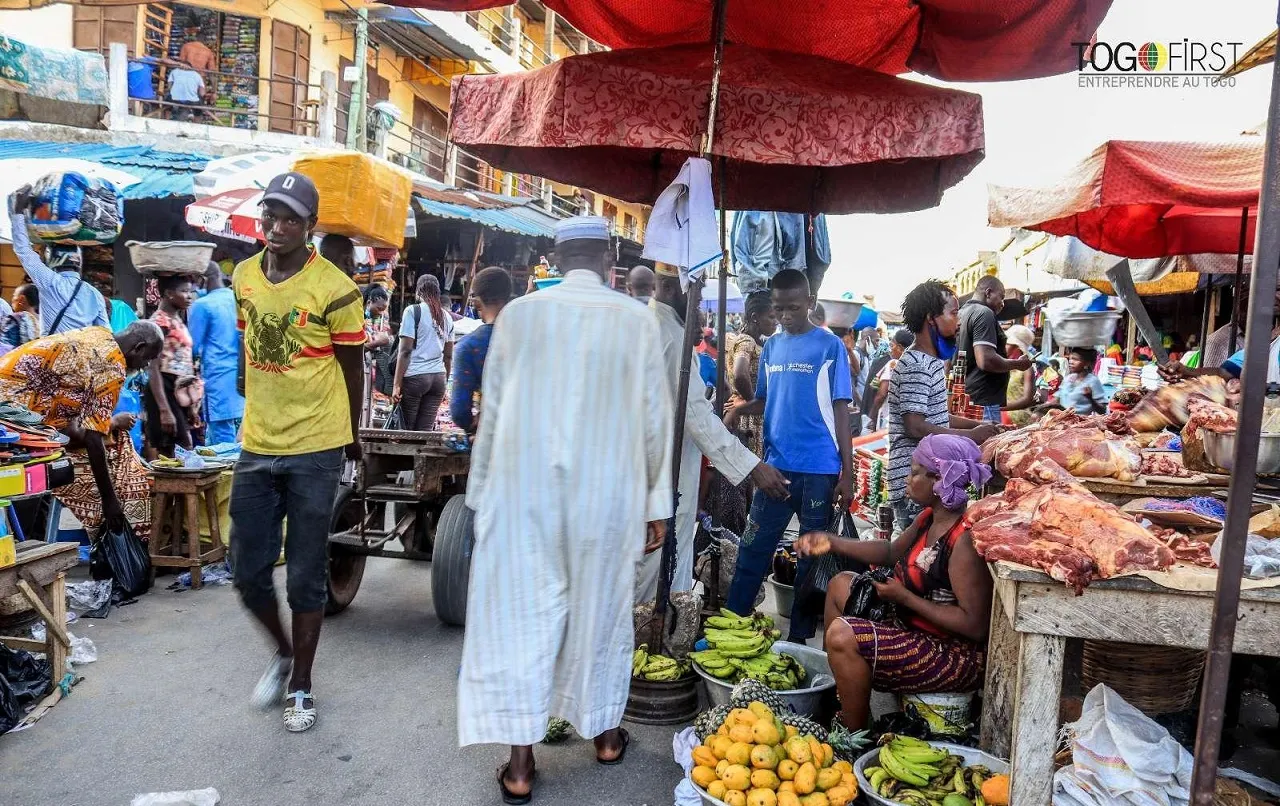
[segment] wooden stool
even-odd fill
[[[226,552],[221,538],[216,491],[221,470],[204,474],[153,473],[152,532],[150,544],[150,554],[153,567],[190,567],[192,589],[202,588],[202,565],[224,559]],[[201,554],[198,512],[202,495],[210,527],[213,548]],[[183,547],[184,526],[186,543]]]

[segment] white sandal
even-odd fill
[[[317,712],[314,706],[314,698],[310,692],[299,690],[289,694],[287,701],[291,703],[284,708],[284,721],[286,729],[290,732],[302,732],[308,730],[315,724],[317,717]],[[312,704],[309,708],[303,704],[307,700],[311,700]]]

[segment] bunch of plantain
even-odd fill
[[[707,619],[704,633],[709,649],[693,653],[689,656],[704,671],[711,676],[734,683],[747,679],[756,680],[775,690],[794,690],[806,680],[807,674],[802,666],[791,656],[769,651],[780,635],[771,618],[759,613],[748,616],[740,616],[722,608],[719,615]]]
[[[175,458],[167,457],[159,457],[150,463],[152,467],[168,468],[183,467],[183,462]]]
[[[688,662],[681,661],[662,655],[649,653],[647,644],[642,644],[633,652],[632,676],[649,681],[673,681],[683,676],[690,668]]]
[[[962,758],[916,738],[885,734],[882,738],[876,766],[867,766],[863,771],[869,787],[882,797],[909,806],[987,806],[981,791],[983,782],[991,776],[991,771],[982,765],[966,766]]]

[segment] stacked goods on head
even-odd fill
[[[690,658],[708,675],[732,683],[747,679],[757,680],[776,690],[791,690],[800,688],[807,679],[807,672],[797,660],[789,655],[771,652],[770,648],[781,634],[775,629],[771,617],[758,613],[749,617],[722,610],[721,615],[708,618],[704,635],[710,649],[691,653]]]
[[[862,774],[869,787],[880,797],[911,806],[1007,806],[1007,775],[993,775],[987,767],[980,765],[966,766],[962,757],[915,738],[885,734],[882,738],[875,765],[864,768]]]
[[[833,748],[814,734],[802,734],[799,728],[783,721],[784,713],[759,700],[752,700],[743,707],[732,707],[713,725],[700,717],[699,724],[712,729],[692,752],[693,769],[690,774],[693,783],[711,796],[731,806],[845,806],[853,802],[857,794],[857,785],[852,766],[847,760],[836,760]]]
[[[124,216],[124,199],[114,184],[104,179],[89,177],[74,171],[50,173],[32,184],[30,208],[25,212],[29,234],[42,242],[69,245],[111,244],[120,234]]]

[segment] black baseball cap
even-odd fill
[[[309,177],[297,172],[290,172],[274,177],[268,185],[261,202],[278,201],[287,206],[300,216],[307,218],[317,215],[319,200],[319,193],[314,183]]]

